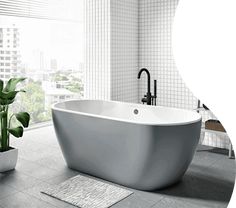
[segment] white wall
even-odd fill
[[[130,102],[138,102],[138,82],[137,78],[138,60],[138,0],[111,0],[111,99],[114,100]]]
[[[110,99],[111,91],[111,83],[110,76],[111,78],[110,57],[110,4],[110,0],[84,0],[85,8],[85,38],[86,36],[85,45],[85,50],[86,55],[85,66],[85,93],[84,91],[85,98],[96,99]]]
[[[86,64],[85,97],[97,99],[107,99],[131,102],[139,102],[146,91],[146,77],[142,76],[141,80],[137,81],[137,73],[140,68],[145,67],[149,69],[151,74],[152,80],[157,78],[157,104],[165,106],[176,107],[190,109],[196,108],[197,104],[197,100],[185,85],[180,76],[174,62],[171,45],[171,30],[173,19],[178,2],[178,0],[85,0],[86,28]]]
[[[175,107],[189,109],[193,109],[197,107],[197,100],[186,86],[180,76],[175,64],[173,55],[172,54],[172,47],[171,36],[173,19],[178,2],[178,0],[139,0],[139,68],[145,67],[151,72],[151,78],[157,80],[157,104],[164,106]],[[139,86],[139,99],[143,96],[146,91],[146,78],[141,80]]]
[[[124,101],[129,102],[137,102],[138,98],[138,85],[136,72],[138,68],[138,0],[85,0],[86,28],[86,41],[85,45],[86,50],[85,95],[86,98]]]

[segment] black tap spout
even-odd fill
[[[147,86],[147,93],[143,99],[142,100],[143,104],[145,102],[148,104],[146,105],[151,105],[152,103],[152,97],[150,87],[150,75],[149,71],[145,68],[143,68],[139,71],[138,75],[138,79],[140,79],[142,72],[146,72],[147,76],[147,81],[148,79]]]
[[[142,72],[146,72],[148,80],[147,89],[148,94],[151,94],[150,85],[150,73],[146,68],[142,68],[139,72],[138,75],[138,79],[140,79]]]

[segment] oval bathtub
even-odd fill
[[[53,121],[56,134],[68,167],[85,173],[129,187],[142,190],[151,190],[163,188],[176,182],[181,178],[187,169],[192,159],[200,137],[201,121],[201,117],[198,113],[186,110],[171,108],[117,102],[113,101],[85,100],[75,100],[54,104],[52,108]]]

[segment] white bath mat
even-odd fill
[[[54,185],[47,189],[42,191],[42,193],[46,194],[81,208],[107,208],[111,206],[132,194],[133,192],[122,188],[87,177],[82,175],[78,175],[58,185]]]

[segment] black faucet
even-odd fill
[[[140,79],[142,72],[146,72],[148,80],[147,85],[147,94],[143,96],[145,97],[143,99],[142,97],[142,102],[145,103],[147,103],[147,105],[151,105],[152,103],[152,97],[150,89],[150,73],[146,68],[142,68],[139,72],[138,75],[138,79]]]
[[[152,96],[152,105],[156,105],[157,93],[157,80],[154,80],[154,96]]]

